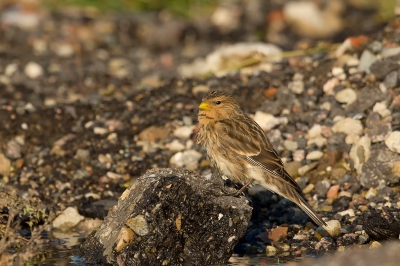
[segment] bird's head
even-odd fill
[[[229,94],[225,92],[217,91],[213,91],[208,93],[203,97],[202,102],[199,106],[199,121],[203,119],[214,120],[218,120],[227,119],[231,117],[241,113],[240,107],[236,100]]]

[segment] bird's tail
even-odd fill
[[[291,200],[294,202],[312,219],[315,223],[322,227],[323,226],[327,226],[327,224],[321,219],[319,215],[314,212],[311,207],[300,194],[297,191],[293,194],[298,194],[295,196],[297,196],[295,200]]]
[[[327,226],[327,225],[320,217],[320,216],[313,211],[311,207],[306,201],[299,191],[294,187],[289,184],[285,184],[282,188],[278,190],[280,191],[273,191],[284,197],[292,201],[298,205],[314,222],[320,226]],[[274,186],[277,187],[279,186]]]

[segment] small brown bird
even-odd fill
[[[244,185],[237,193],[240,193],[249,185],[254,182],[260,184],[265,188],[282,196],[294,202],[306,213],[311,217],[314,222],[320,226],[325,226],[327,225],[312,209],[302,196],[300,187],[286,171],[281,160],[262,129],[253,119],[241,111],[240,107],[236,100],[228,93],[217,91],[206,93],[199,107],[198,119],[199,123],[199,130],[197,136],[197,140],[198,144],[205,146],[208,155],[218,169],[220,173],[229,177],[234,182],[240,183]]]

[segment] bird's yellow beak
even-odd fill
[[[203,111],[209,111],[210,109],[210,105],[207,103],[203,102],[199,105],[199,109]]]

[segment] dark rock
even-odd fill
[[[365,88],[360,91],[360,93],[356,101],[355,101],[346,108],[346,112],[352,114],[356,114],[363,113],[368,109],[369,109],[377,102],[384,101],[387,96],[386,94],[377,89]]]
[[[137,265],[210,265],[226,263],[232,254],[234,246],[245,232],[251,215],[251,209],[246,198],[228,196],[221,190],[237,191],[233,189],[224,188],[222,179],[215,177],[208,181],[186,170],[160,169],[153,169],[141,177],[126,190],[118,201],[118,205],[113,208],[100,227],[89,235],[87,239],[81,246],[79,255],[82,260],[86,260],[91,263]]]
[[[350,150],[350,145],[346,144],[345,140],[346,136],[346,134],[342,132],[336,132],[338,133],[333,133],[328,139],[328,148],[329,150],[333,150],[337,149],[340,153],[347,152],[347,154]]]
[[[365,235],[359,235],[358,238],[358,242],[359,244],[363,244],[368,243],[366,242],[370,239]]]
[[[379,180],[385,182],[387,185],[396,183],[400,181],[400,155],[389,150],[384,143],[380,144],[374,145],[371,148],[371,153],[370,158],[366,161],[362,167],[362,172],[360,176],[360,182],[362,186],[368,188],[375,187],[379,184]]]
[[[308,178],[302,177],[298,179],[297,182],[300,188],[303,189],[307,186],[308,182]]]
[[[275,116],[280,114],[281,112],[280,106],[279,102],[275,101],[273,101],[265,100],[265,101],[260,109],[260,111],[261,111],[275,115]]]
[[[326,197],[326,194],[331,184],[326,180],[321,180],[323,181],[319,181],[315,186],[315,191],[319,198],[320,197]]]
[[[368,116],[366,122],[368,129],[367,133],[373,143],[378,142],[384,141],[385,140],[387,135],[391,133],[391,121],[390,117],[382,119],[382,118],[379,113],[375,112],[371,112]]]
[[[349,208],[350,202],[353,200],[350,197],[342,196],[333,201],[332,205],[334,210],[337,211],[341,211],[345,210]]]
[[[277,91],[276,95],[277,101],[282,109],[284,108],[291,109],[295,101],[296,97],[292,91],[287,87],[285,86],[281,86]]]
[[[378,80],[382,80],[391,72],[400,69],[399,59],[400,61],[400,55],[394,55],[396,56],[389,57],[385,59],[380,60],[372,64],[370,68],[371,73],[375,75],[375,76]]]
[[[387,75],[384,80],[384,85],[385,83],[386,88],[390,89],[395,88],[398,84],[399,78],[399,74],[397,70],[396,71],[392,71],[389,73]]]

